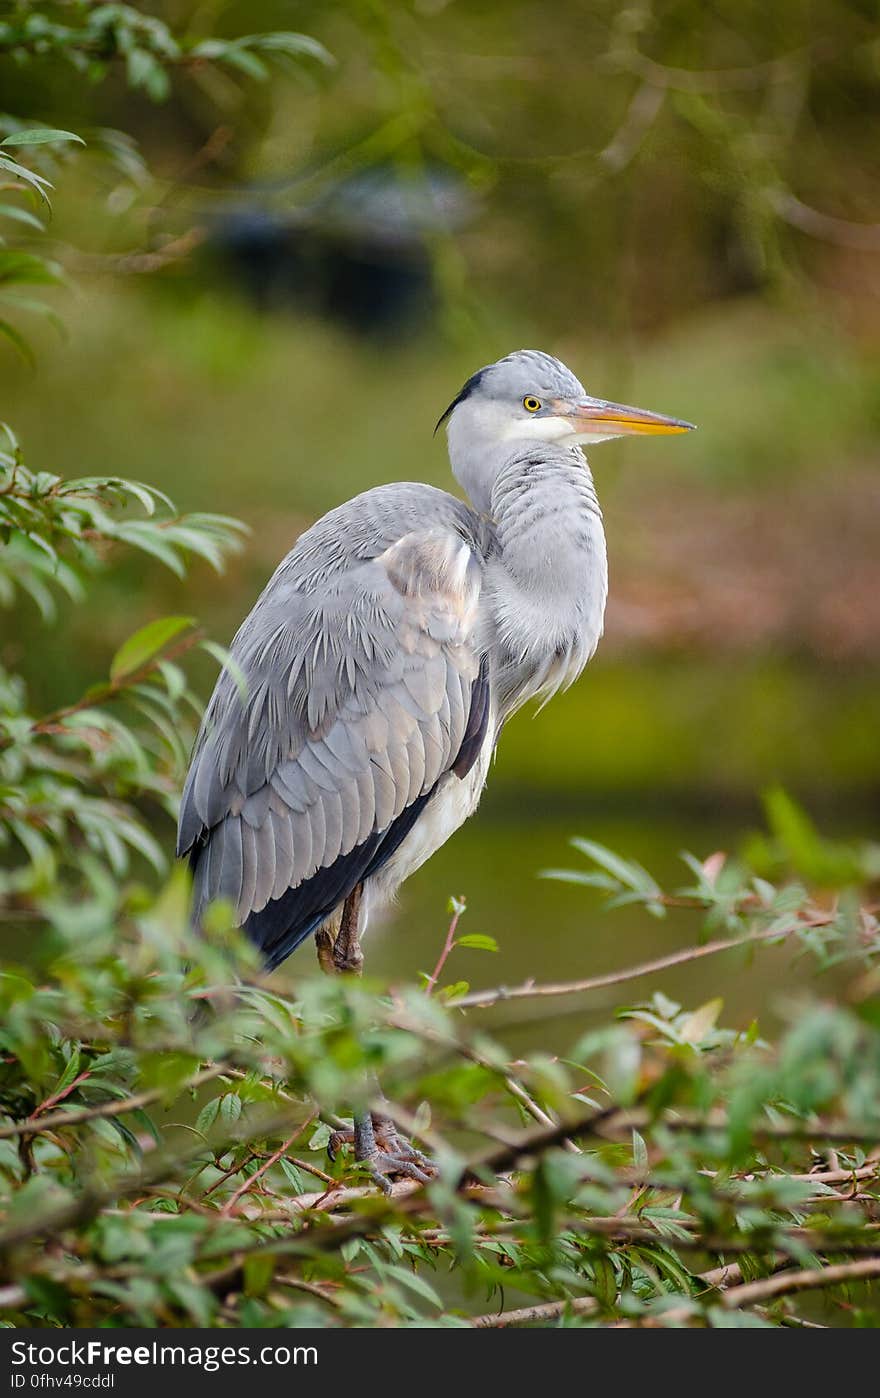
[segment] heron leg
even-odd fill
[[[433,1163],[400,1134],[390,1116],[380,1112],[354,1114],[352,1129],[335,1131],[328,1142],[328,1154],[333,1161],[343,1144],[353,1144],[356,1163],[366,1167],[383,1192],[390,1192],[392,1176],[397,1175],[427,1183],[436,1169]],[[358,885],[345,901],[338,925],[325,924],[316,937],[318,959],[322,970],[329,974],[362,974],[364,960],[360,940],[360,932],[363,895],[362,885]]]
[[[362,974],[364,960],[360,939],[360,919],[363,896],[363,887],[359,883],[344,903],[338,932],[333,949],[334,968],[338,973]]]
[[[328,975],[339,973],[361,974],[363,966],[363,955],[360,942],[360,927],[362,904],[362,886],[358,885],[345,901],[341,910],[320,927],[315,936],[317,957],[321,970]]]
[[[317,957],[321,970],[328,975],[335,974],[336,970],[334,962],[334,950],[335,938],[339,927],[334,928],[332,923],[327,923],[318,929],[315,938]]]

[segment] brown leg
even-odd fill
[[[362,886],[358,885],[349,896],[340,910],[318,930],[315,937],[317,956],[320,967],[325,974],[348,973],[360,975],[363,967],[363,955],[359,938],[360,917],[362,906]]]
[[[359,928],[363,894],[362,885],[357,885],[344,904],[338,933],[333,950],[333,958],[334,968],[337,972],[358,975],[362,973],[364,959],[359,938]]]
[[[341,914],[336,914],[317,931],[315,939],[317,957],[321,970],[328,975],[336,974],[336,968],[334,960],[334,947],[340,928]]]

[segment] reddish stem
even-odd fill
[[[33,1120],[49,1109],[65,1099],[84,1081],[91,1076],[90,1071],[84,1071],[75,1078],[65,1089],[50,1096],[38,1105],[30,1115],[28,1120]]]
[[[430,996],[434,989],[455,944],[455,938],[458,924],[461,916],[465,909],[465,903],[462,898],[456,901],[456,909],[452,917],[446,936],[443,948],[434,970],[424,988],[424,993]]]

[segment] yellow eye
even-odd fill
[[[523,406],[528,412],[533,413],[539,411],[542,405],[540,401],[533,396],[528,396],[523,399]]]

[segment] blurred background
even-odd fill
[[[574,832],[600,839],[675,881],[679,850],[738,849],[761,822],[760,792],[781,783],[838,839],[876,833],[880,793],[880,468],[880,180],[876,136],[880,104],[880,31],[875,0],[750,0],[558,1],[334,0],[172,0],[136,8],[190,34],[293,30],[308,36],[295,63],[265,68],[243,49],[237,74],[195,61],[170,78],[150,60],[149,43],[124,56],[135,92],[96,54],[94,87],[69,89],[60,60],[0,54],[0,105],[7,113],[79,131],[89,143],[57,172],[51,237],[72,284],[53,298],[66,334],[36,326],[40,374],[4,355],[0,415],[13,419],[31,464],[66,475],[119,472],[168,490],[180,508],[237,514],[253,531],[243,555],[221,580],[201,565],[181,584],[157,564],[109,568],[98,585],[99,608],[62,607],[49,644],[31,649],[28,611],[4,620],[4,654],[22,662],[39,705],[59,705],[95,679],[126,634],[163,612],[194,613],[225,643],[300,530],[345,497],[383,481],[413,478],[450,486],[444,440],[431,429],[467,374],[515,347],[541,347],[562,357],[593,393],[687,418],[700,426],[690,438],[609,444],[591,455],[610,539],[611,589],[605,640],[581,682],[536,718],[522,714],[506,733],[480,814],[409,885],[370,945],[371,968],[407,976],[432,967],[444,935],[448,895],[467,895],[466,930],[496,936],[504,961],[464,951],[452,970],[474,982],[591,974],[674,946],[680,929],[621,912],[600,920],[584,891],[537,879],[542,866],[578,862],[564,842]],[[771,996],[744,975],[732,985],[727,1010],[734,1023]],[[698,963],[669,982],[691,1001],[714,977]]]

